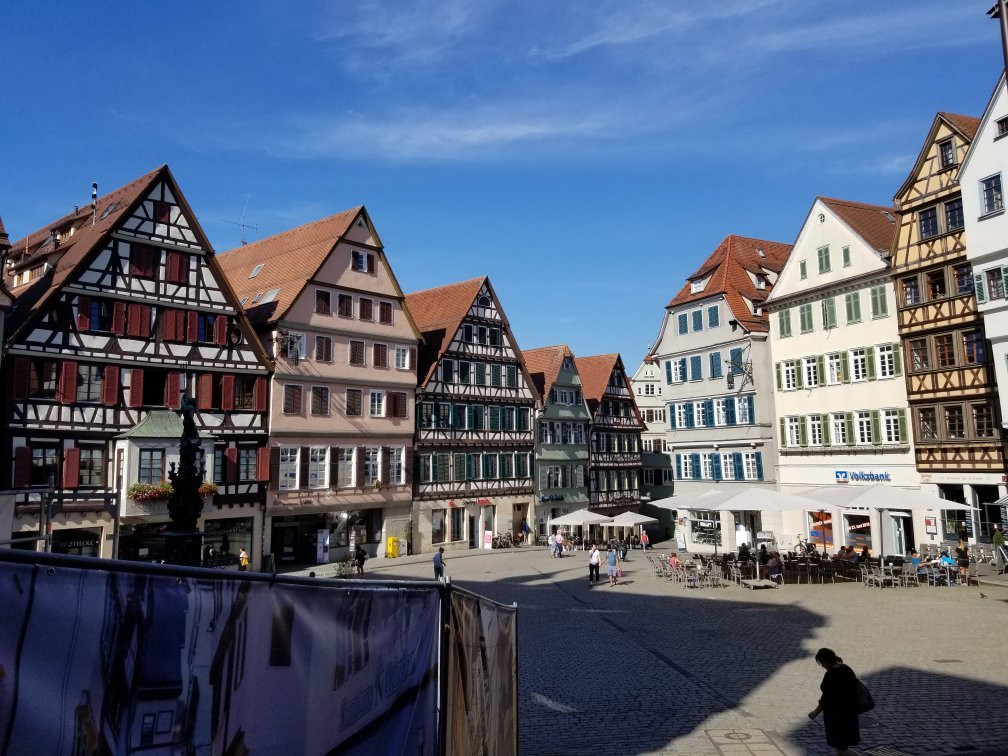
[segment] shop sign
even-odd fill
[[[769,541],[774,539],[773,532],[771,531],[758,531],[756,535],[757,540],[762,540]]]
[[[835,473],[835,482],[839,484],[846,484],[850,482],[879,483],[886,483],[891,482],[891,473],[885,471],[881,472],[851,471],[837,470]]]
[[[482,497],[477,499],[476,504],[483,506],[487,506],[491,504],[491,499]]]

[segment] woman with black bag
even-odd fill
[[[815,661],[826,670],[820,686],[822,695],[816,708],[807,715],[814,721],[820,713],[824,714],[824,725],[827,744],[833,748],[838,756],[858,753],[849,747],[859,744],[860,739],[857,704],[859,682],[854,672],[830,649],[821,647],[815,656]]]

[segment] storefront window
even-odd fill
[[[690,519],[691,541],[696,544],[717,545],[722,544],[721,533],[721,524],[719,512],[700,510],[690,511]]]
[[[383,519],[383,511],[377,508],[348,513],[350,520],[353,524],[356,543],[381,543]]]
[[[825,512],[810,512],[809,540],[819,549],[828,548],[832,547],[834,543],[832,515]]]
[[[446,509],[436,509],[432,511],[432,543],[437,544],[444,543],[446,536]]]
[[[243,547],[251,556],[252,548],[253,517],[245,518],[226,518],[206,520],[204,530],[203,551],[204,567],[228,567],[237,566],[239,552]]]
[[[846,544],[852,546],[855,550],[859,552],[865,547],[872,551],[871,528],[870,521],[868,515],[844,515]]]
[[[101,529],[91,529],[74,528],[70,529],[57,529],[52,532],[52,552],[56,553],[80,556],[98,557],[101,534]]]
[[[465,510],[457,507],[451,510],[451,539],[454,541],[464,540],[465,536],[464,531],[464,522]]]

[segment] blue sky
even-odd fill
[[[92,180],[106,192],[167,161],[217,250],[238,246],[243,208],[254,240],[365,202],[405,292],[488,274],[523,349],[565,342],[579,355],[619,351],[632,372],[655,337],[666,303],[725,235],[733,233],[792,243],[816,194],[886,204],[907,175],[936,110],[980,116],[1002,66],[998,25],[984,15],[992,0],[777,0],[536,2],[427,0],[245,3],[8,3],[2,14],[4,61],[0,78],[0,213],[13,239],[88,201]]]

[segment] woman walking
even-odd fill
[[[601,559],[599,551],[594,541],[591,545],[591,550],[589,558],[589,586],[598,584],[599,580],[600,561]]]
[[[858,715],[856,709],[857,687],[857,676],[830,648],[822,648],[815,654],[815,661],[826,670],[820,686],[822,695],[816,708],[807,715],[813,721],[820,713],[824,714],[824,726],[827,744],[833,748],[838,756],[845,756],[859,753],[849,748],[860,743]]]

